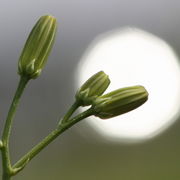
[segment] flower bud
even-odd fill
[[[108,75],[107,75],[102,71],[99,72],[95,74],[86,81],[77,92],[76,95],[77,102],[78,100],[82,106],[86,106],[91,105],[94,100],[99,96],[102,95],[107,88],[109,86],[110,82]]]
[[[142,86],[131,86],[133,87],[128,87],[119,89],[111,92],[102,96],[98,97],[94,102],[92,106],[92,107],[94,110],[94,115],[102,119],[106,119],[114,117],[128,112],[137,108],[147,101],[148,97],[148,93],[144,87]]]
[[[54,43],[55,36],[57,27],[57,23],[55,18],[49,15],[45,15],[47,16],[42,16],[37,22],[31,32],[26,42],[20,57],[18,65],[18,72],[21,76],[25,76],[29,78],[29,79],[33,78],[34,79],[39,76],[42,70],[43,66],[44,66]]]

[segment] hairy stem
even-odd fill
[[[9,180],[11,176],[12,172],[11,162],[10,160],[9,143],[10,136],[12,124],[13,119],[19,102],[20,98],[27,83],[29,79],[24,77],[21,77],[15,94],[10,107],[5,124],[2,136],[2,146],[1,150],[2,156],[3,176],[3,180]]]
[[[3,175],[2,180],[11,180],[11,175],[3,173]]]
[[[59,124],[64,123],[68,120],[75,111],[76,109],[77,111],[77,109],[80,105],[79,101],[75,101],[74,103],[70,108],[63,118],[62,121],[59,122]]]
[[[81,120],[92,115],[93,114],[93,110],[91,108],[76,116],[65,123],[60,124],[58,127],[47,136],[38,144],[34,147],[25,155],[13,166],[14,169],[23,167],[35,156],[42,150],[58,136],[66,130]]]

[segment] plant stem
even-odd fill
[[[7,174],[2,173],[4,174],[3,175],[2,180],[11,180],[11,176]]]
[[[63,118],[62,121],[59,122],[59,124],[64,123],[68,120],[75,111],[80,105],[80,102],[76,100],[72,106],[70,108]]]
[[[81,120],[92,115],[93,115],[93,111],[91,108],[87,110],[71,119],[65,123],[61,124],[47,136],[38,144],[33,148],[17,162],[13,167],[14,169],[16,168],[20,168],[27,164],[25,163],[27,163],[42,150],[58,136],[66,130]]]
[[[11,132],[12,122],[17,108],[20,98],[27,83],[29,79],[24,77],[21,77],[15,94],[11,105],[8,113],[4,128],[2,137],[2,141],[3,145],[1,149],[2,154],[2,158],[3,174],[3,180],[9,180],[11,176],[11,172],[12,170],[10,158],[9,145],[10,134]]]

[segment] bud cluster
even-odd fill
[[[119,89],[116,90],[104,95],[103,94],[108,87],[110,83],[110,80],[108,76],[102,71],[100,71],[87,80],[76,93],[76,100],[80,102],[78,103],[82,106],[86,106],[91,105],[94,113],[92,114],[102,119],[106,119],[114,117],[128,112],[137,108],[146,102],[148,98],[148,93],[146,89],[142,86],[135,86],[127,87]]]
[[[110,84],[110,80],[108,76],[102,70],[88,79],[81,87],[77,92],[75,96],[78,105],[83,106],[87,106],[91,105],[91,109],[94,111],[94,115],[102,119],[105,119],[117,116],[130,111],[140,106],[147,101],[148,97],[148,93],[143,86],[135,86],[123,88],[116,90],[104,95],[103,94]],[[53,16],[47,15],[41,17],[37,22],[31,32],[26,42],[19,60],[18,68],[18,72],[20,75],[29,79],[33,79],[37,78],[40,74],[45,64],[54,43],[57,26],[56,20]]]

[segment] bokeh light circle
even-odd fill
[[[77,87],[80,87],[90,76],[99,71],[102,70],[109,75],[111,82],[110,86],[106,92],[114,90],[118,88],[134,85],[141,85],[145,86],[149,93],[149,99],[147,103],[135,110],[121,116],[107,120],[102,120],[98,118],[92,117],[88,119],[89,126],[105,137],[115,140],[139,141],[151,138],[168,128],[177,118],[180,107],[179,101],[180,97],[180,68],[178,59],[171,47],[165,42],[159,38],[147,32],[133,28],[126,28],[124,29],[106,33],[95,40],[90,47],[79,63],[76,73]]]

